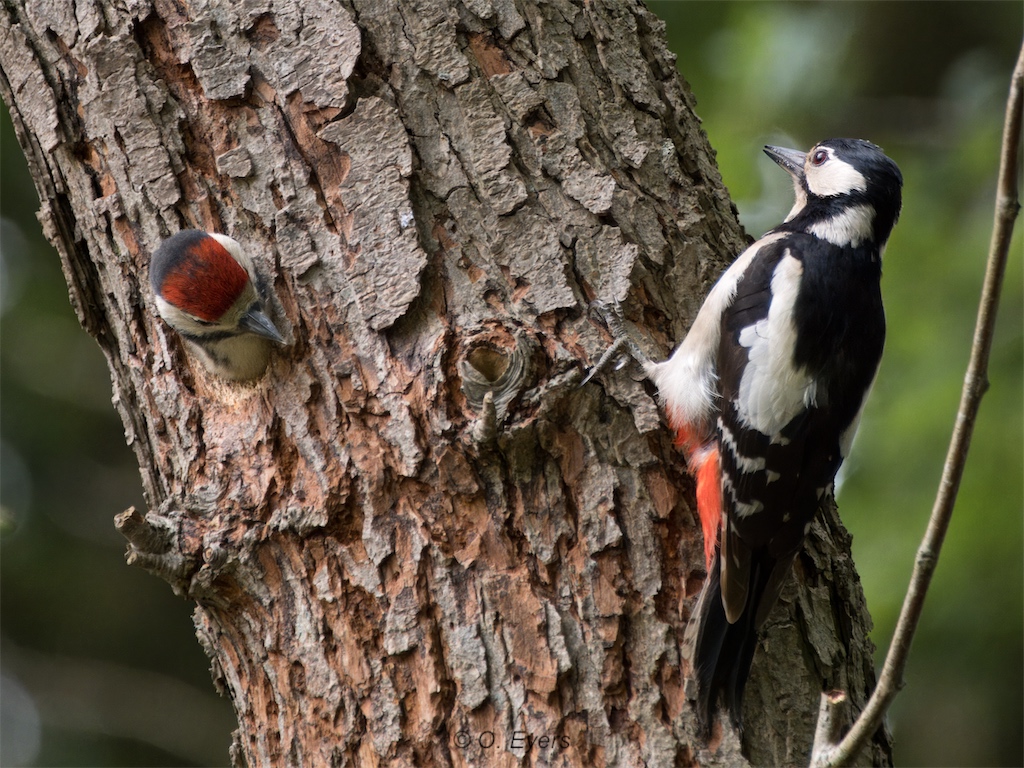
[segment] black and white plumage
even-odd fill
[[[267,366],[271,342],[284,345],[285,341],[267,313],[268,290],[258,274],[252,261],[234,239],[224,235],[193,230],[183,230],[164,241],[152,256],[149,272],[159,314],[186,342],[210,371],[228,380],[241,381],[253,379],[263,374]]]
[[[850,448],[862,408],[876,374],[883,349],[885,323],[880,288],[882,254],[901,207],[902,173],[878,146],[862,140],[830,138],[806,153],[769,146],[764,151],[793,177],[797,200],[786,219],[743,252],[713,287],[682,344],[665,363],[641,362],[658,389],[697,486],[698,509],[704,530],[708,577],[686,633],[699,719],[707,731],[721,695],[735,725],[740,725],[743,691],[755,651],[757,635],[779,595],[822,499],[831,492],[836,473]]]

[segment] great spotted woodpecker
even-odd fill
[[[806,152],[767,146],[764,151],[793,177],[797,201],[784,221],[744,251],[714,285],[683,342],[667,362],[647,362],[632,341],[625,344],[656,386],[696,484],[697,505],[704,536],[707,578],[687,630],[698,717],[706,733],[721,693],[734,725],[740,727],[742,699],[759,632],[787,579],[814,516],[851,445],[863,405],[875,377],[883,349],[885,323],[880,288],[882,254],[901,207],[902,176],[896,164],[871,142],[830,138]]]
[[[259,377],[267,367],[271,341],[282,345],[286,342],[267,314],[267,292],[251,260],[242,250],[238,242],[227,236],[195,230],[182,230],[163,242],[152,256],[149,272],[159,314],[186,342],[210,371],[229,380],[242,381]]]

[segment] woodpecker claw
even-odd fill
[[[615,371],[621,370],[634,361],[644,366],[649,362],[648,358],[628,335],[621,307],[618,302],[606,302],[602,300],[596,300],[590,304],[590,310],[600,316],[615,339],[611,346],[605,351],[580,383],[581,388],[599,374],[610,368]]]
[[[629,358],[623,356],[623,350],[630,342],[624,336],[616,339],[613,343],[602,355],[580,383],[581,388],[591,381],[594,377],[608,369],[611,365],[612,370],[619,371],[629,362]]]

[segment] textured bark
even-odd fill
[[[647,385],[618,372],[579,389],[580,372],[610,341],[586,311],[593,298],[623,301],[644,346],[661,357],[682,338],[711,282],[744,241],[659,22],[632,0],[402,0],[259,0],[177,3],[167,0],[6,3],[0,40],[3,91],[44,201],[40,221],[62,258],[76,312],[108,357],[117,407],[139,461],[150,511],[119,515],[132,561],[157,573],[196,605],[196,631],[239,718],[232,758],[248,765],[672,765],[741,763],[736,736],[717,734],[709,748],[696,739],[679,657],[683,629],[703,577],[701,540],[691,511],[692,491]],[[772,618],[747,693],[745,748],[754,763],[806,763],[821,687],[846,687],[857,707],[874,681],[866,614],[845,531],[828,512]],[[185,226],[225,232],[240,241],[275,285],[277,317],[293,341],[255,385],[234,385],[210,378],[157,316],[145,277],[148,258],[162,239]],[[884,734],[867,762],[889,760]]]

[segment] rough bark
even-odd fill
[[[633,0],[401,0],[257,0],[180,3],[151,0],[34,3],[6,2],[0,38],[3,91],[41,193],[43,229],[60,252],[75,310],[109,359],[115,402],[140,465],[149,511],[119,515],[131,561],[149,568],[195,604],[196,631],[239,717],[232,758],[247,765],[683,765],[741,763],[735,736],[718,734],[709,748],[696,739],[680,661],[681,635],[704,571],[690,487],[648,387],[619,372],[579,389],[580,372],[610,341],[586,311],[593,298],[624,301],[642,344],[659,357],[680,340],[713,279],[744,244],[741,232],[659,22]],[[873,681],[867,617],[845,534],[831,511],[823,517],[770,624],[747,693],[745,748],[755,763],[806,763],[821,687],[845,687],[859,706]],[[273,282],[291,343],[256,385],[233,385],[210,378],[157,317],[145,278],[148,258],[162,238],[186,226],[225,232],[239,240]],[[889,760],[884,737],[866,761]]]

